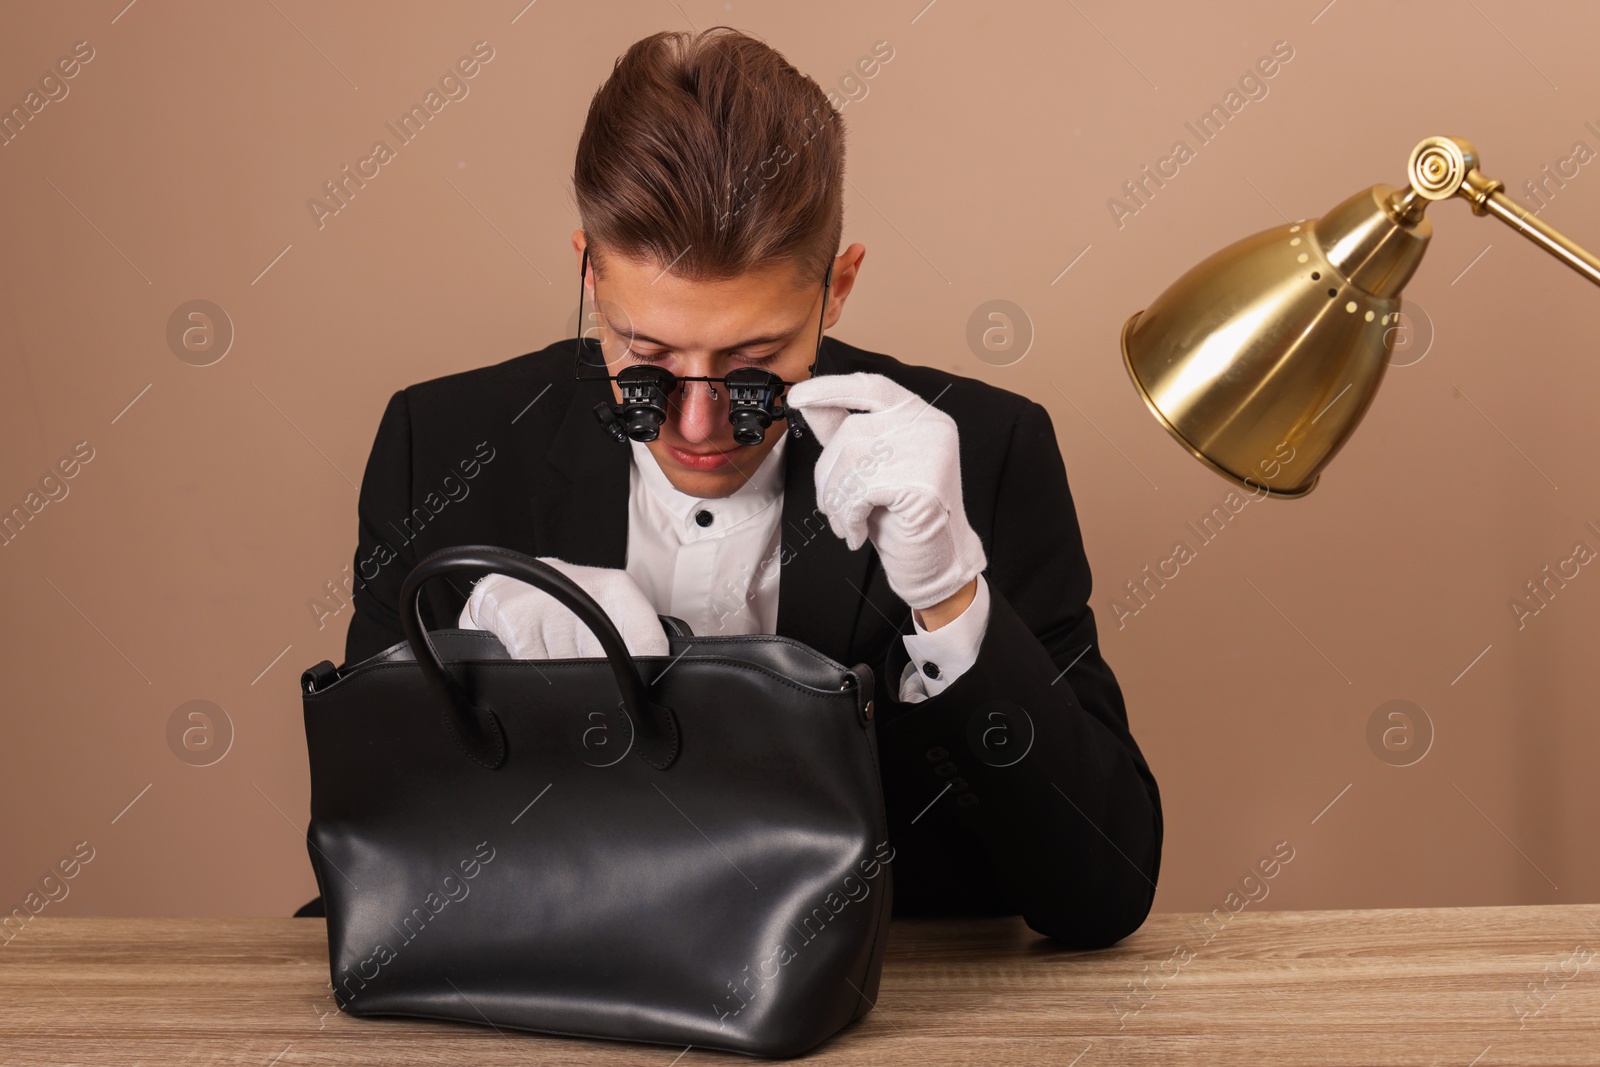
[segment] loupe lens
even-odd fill
[[[760,444],[773,420],[778,398],[783,388],[782,379],[772,372],[761,368],[746,367],[737,369],[726,376],[730,404],[729,419],[733,425],[736,442],[747,446]]]
[[[659,429],[666,416],[667,397],[677,386],[676,377],[662,368],[650,366],[633,366],[617,374],[617,382],[622,394],[622,417],[628,437],[641,442],[651,442],[659,436]]]
[[[770,424],[770,417],[765,417],[763,412],[749,410],[733,411],[729,416],[734,428],[734,437],[739,444],[747,446],[759,445],[764,439],[766,427]]]

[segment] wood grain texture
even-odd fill
[[[1098,953],[1067,951],[1032,933],[1018,920],[898,920],[893,924],[877,1009],[807,1058],[817,1063],[972,1065],[1014,1064],[1308,1064],[1600,1064],[1600,905],[1308,912],[1247,912],[1204,926],[1205,915],[1156,914],[1130,939]],[[552,1037],[452,1023],[346,1017],[335,1010],[328,981],[324,926],[320,920],[40,918],[0,949],[0,1062],[11,1065],[208,1063],[288,1067],[306,1064],[686,1064],[749,1061],[728,1053]]]

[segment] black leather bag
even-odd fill
[[[870,1010],[876,999],[892,903],[892,873],[872,714],[873,675],[866,664],[847,668],[793,639],[771,635],[700,637],[666,615],[671,655],[633,658],[603,608],[563,573],[526,555],[486,545],[433,552],[407,577],[400,600],[407,641],[343,669],[324,660],[301,680],[311,777],[309,852],[326,908],[331,979],[340,1008],[351,1014],[421,1016],[553,1033],[721,1049],[776,1058],[803,1054]],[[606,659],[517,660],[487,631],[424,629],[418,599],[423,582],[451,573],[493,571],[531,583],[573,610],[606,649]]]

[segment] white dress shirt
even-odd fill
[[[697,498],[675,489],[645,444],[631,440],[630,504],[626,568],[659,613],[679,617],[698,635],[776,633],[782,537],[781,525],[786,434],[782,436],[748,479],[734,494],[719,498]],[[960,616],[934,631],[925,630],[913,615],[915,633],[902,636],[910,660],[899,683],[899,700],[912,703],[939,694],[973,664],[986,629],[990,599],[985,577],[979,575],[975,599]]]

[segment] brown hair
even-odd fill
[[[824,91],[765,43],[727,26],[717,26],[695,35],[681,31],[656,33],[631,45],[593,97],[578,146],[573,178],[577,203],[597,271],[605,252],[661,263],[689,280],[722,280],[787,259],[798,265],[797,285],[820,281],[838,251],[843,229],[844,126]]]

